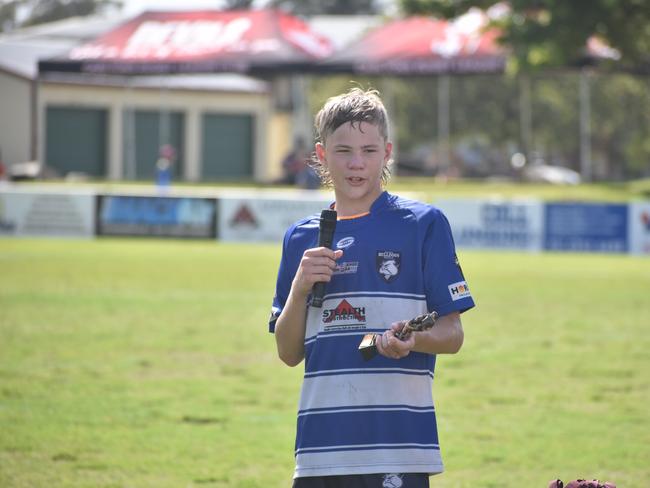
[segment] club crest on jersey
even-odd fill
[[[394,251],[377,251],[376,260],[376,267],[377,271],[384,280],[385,282],[389,283],[395,280],[399,274],[401,263],[401,253]]]
[[[403,484],[402,474],[384,474],[382,482],[382,488],[402,488]]]

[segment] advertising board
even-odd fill
[[[447,199],[435,201],[434,205],[442,210],[449,220],[456,245],[460,248],[493,249],[501,249],[535,251],[541,250],[543,229],[543,205],[541,201],[533,200],[486,200],[464,199]]]
[[[629,205],[629,239],[630,253],[637,254],[650,255],[650,202],[634,202]]]
[[[178,197],[111,195],[99,195],[97,233],[103,236],[141,236],[195,238],[215,238],[216,214],[216,200],[209,198]]]
[[[0,194],[0,236],[27,236],[64,237],[93,237],[94,231],[95,196],[91,194],[59,193],[43,191],[38,192],[14,190],[2,190]]]
[[[628,251],[628,205],[624,204],[592,203],[546,203],[545,208],[545,218],[544,249],[554,251],[599,252],[624,253]]]
[[[285,232],[293,223],[300,219],[311,215],[318,214],[331,203],[331,200],[315,196],[307,199],[253,198],[241,198],[233,197],[221,198],[219,202],[218,233],[219,239],[226,241],[253,242],[281,242]]]

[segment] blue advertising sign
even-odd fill
[[[623,204],[577,203],[547,203],[545,207],[545,216],[544,249],[556,251],[573,251],[627,253],[629,248],[628,233],[628,206]]]
[[[143,196],[100,195],[98,207],[98,235],[125,236],[192,237],[205,238],[215,238],[216,226],[216,200],[207,198]]]

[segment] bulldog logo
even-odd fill
[[[401,262],[401,253],[394,251],[378,251],[376,257],[376,267],[377,271],[382,277],[387,284],[395,280],[399,274]]]
[[[402,475],[398,474],[384,474],[383,479],[382,488],[400,488],[403,486],[403,482]]]

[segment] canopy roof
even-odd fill
[[[91,41],[74,48],[64,56],[40,61],[39,72],[55,71],[124,74],[146,74],[216,72],[254,72],[296,70],[306,67],[330,55],[334,49],[328,39],[310,30],[309,26],[299,19],[276,10],[247,10],[243,11],[200,11],[146,12]]]
[[[393,21],[372,30],[355,43],[326,60],[324,64],[337,71],[349,71],[361,74],[416,74],[469,73],[498,73],[505,69],[507,54],[506,50],[498,44],[499,31],[492,29],[486,29],[488,18],[482,11],[473,8],[470,12],[452,21],[441,20],[428,17],[416,16]]]

